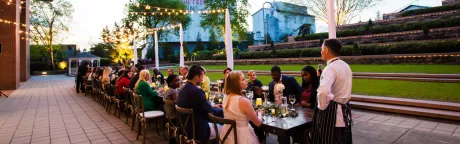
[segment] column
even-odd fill
[[[71,62],[72,62],[69,58],[69,62],[67,63],[69,63],[68,70],[68,76],[70,76],[71,72]]]
[[[30,50],[29,35],[24,32],[29,32],[30,24],[29,25],[30,13],[29,15],[30,0],[25,0],[20,11],[20,21],[21,25],[19,25],[20,29],[24,33],[20,33],[20,81],[23,82],[27,81],[30,77]],[[26,26],[22,26],[23,23]]]
[[[20,0],[13,0],[12,4],[8,5],[4,1],[0,2],[0,10],[2,10],[1,15],[2,20],[6,20],[12,22],[8,24],[6,23],[0,23],[0,43],[2,43],[2,49],[0,53],[0,90],[8,90],[17,89],[20,85],[20,45],[19,26],[13,25],[20,23],[20,10],[18,6],[20,5]]]
[[[335,39],[336,37],[336,21],[334,7],[334,0],[327,0],[326,4],[327,8],[328,24],[328,29],[329,39]]]

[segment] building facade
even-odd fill
[[[0,90],[9,90],[16,89],[20,86],[20,82],[26,82],[30,77],[30,57],[29,38],[28,33],[23,33],[29,31],[29,10],[30,0],[12,0],[10,1],[0,1],[0,70]]]
[[[290,36],[295,36],[299,35],[299,31],[303,30],[306,34],[310,34],[315,33],[315,17],[307,13],[307,7],[300,6],[284,2],[275,2],[268,4],[263,4],[272,6],[269,8],[262,8],[258,11],[252,14],[253,24],[254,39],[255,45],[265,43],[265,35],[270,35],[270,39],[277,43],[282,42],[285,35]],[[303,29],[307,27],[307,30]]]

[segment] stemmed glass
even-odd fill
[[[291,94],[290,96],[289,94],[289,101],[291,104],[291,110],[295,110],[294,107],[293,107],[296,100],[295,95]]]
[[[246,94],[246,96],[251,102],[253,98],[253,91],[249,90],[248,90]]]

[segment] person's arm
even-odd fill
[[[272,102],[274,102],[274,93],[273,95],[274,91],[274,83],[273,80],[270,84],[269,82],[269,91],[268,100]]]
[[[200,104],[199,105],[203,107],[203,108],[207,113],[211,113],[216,116],[222,115],[219,111],[213,108],[206,99],[206,97],[204,91],[198,91],[196,92],[195,92],[198,97],[197,98],[199,99],[197,99]]]
[[[248,116],[249,120],[253,122],[255,125],[259,127],[262,123],[262,121],[263,120],[259,119],[250,102],[248,99],[242,97],[240,98],[239,99],[239,107],[243,112],[244,113]]]
[[[332,83],[333,84],[335,80],[335,76],[333,71],[330,69],[327,70],[325,69],[322,74],[320,80],[320,84],[317,90],[317,101],[318,105],[317,107],[321,110],[325,110],[328,106],[329,102],[334,98],[334,96],[331,91],[332,87]]]

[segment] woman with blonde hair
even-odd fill
[[[254,132],[253,128],[248,125],[249,121],[252,121],[256,126],[260,127],[262,124],[262,120],[258,118],[250,102],[246,97],[242,96],[242,91],[247,88],[247,81],[245,78],[243,73],[239,71],[235,71],[229,73],[226,78],[224,89],[223,91],[227,96],[224,98],[223,105],[224,118],[231,119],[236,121],[236,128],[238,135],[238,144],[250,144],[259,143],[258,139]],[[227,144],[234,144],[234,136],[232,131],[229,136],[225,142]],[[224,125],[222,128],[221,137],[224,137],[228,130],[231,125]]]
[[[105,67],[104,72],[103,70],[102,81],[101,79],[102,84],[106,84],[110,84],[110,79],[109,75],[111,74],[112,70],[110,67]],[[105,89],[105,85],[103,85],[102,88],[104,91]]]
[[[153,91],[149,83],[148,83],[151,78],[150,75],[149,70],[142,70],[139,75],[139,79],[135,86],[135,89],[137,93],[141,95],[143,100],[144,106],[145,111],[150,111],[159,109],[160,106],[162,101],[162,98],[157,95],[159,94],[155,91]]]

